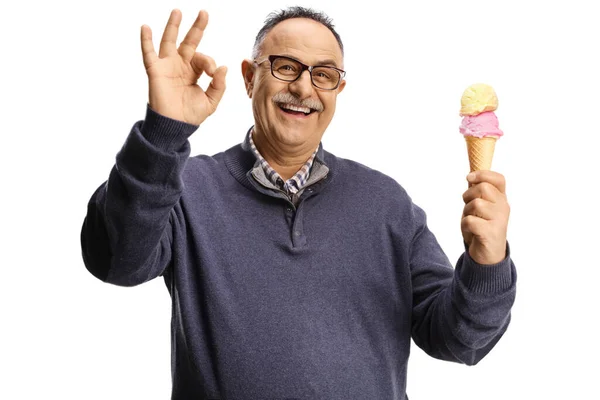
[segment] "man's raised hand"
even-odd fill
[[[180,10],[173,10],[164,31],[160,45],[158,56],[154,48],[151,28],[144,24],[141,29],[141,43],[144,65],[148,76],[149,88],[149,104],[152,109],[163,116],[195,125],[199,125],[216,110],[225,90],[225,79],[227,68],[223,66],[217,68],[214,60],[210,57],[196,51],[208,22],[208,13],[203,10],[199,12],[198,16],[179,47],[175,46],[182,17]],[[197,83],[203,72],[212,78],[207,90],[203,90]]]

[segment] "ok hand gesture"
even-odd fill
[[[149,86],[149,104],[152,109],[163,116],[195,125],[199,125],[209,116],[214,113],[222,97],[226,87],[225,80],[227,68],[223,66],[217,68],[214,60],[210,57],[196,51],[208,22],[208,15],[206,11],[201,11],[179,47],[175,46],[182,17],[180,10],[173,10],[171,14],[161,40],[159,54],[157,55],[154,48],[151,28],[144,24],[141,29],[141,43],[144,65],[148,76]],[[202,89],[197,83],[203,72],[213,78],[206,90]]]

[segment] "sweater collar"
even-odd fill
[[[235,179],[250,189],[254,189],[254,187],[248,179],[249,172],[260,162],[255,157],[250,148],[247,139],[240,144],[236,145],[225,151],[224,157],[225,165]],[[329,171],[327,177],[327,181],[331,181],[335,174],[336,157],[324,150],[321,142],[316,152],[315,160],[328,167]],[[246,137],[253,128],[252,126],[246,134]]]

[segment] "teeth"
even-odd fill
[[[280,106],[285,109],[287,109],[293,111],[302,112],[306,114],[309,114],[311,110],[309,109],[311,108],[302,107],[289,104],[281,104]]]

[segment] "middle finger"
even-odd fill
[[[481,182],[472,186],[464,192],[463,197],[465,204],[471,201],[476,198],[480,198],[494,203],[498,202],[500,196],[503,196],[498,189],[493,185],[489,183],[485,182]]]
[[[468,215],[472,215],[481,218],[485,220],[492,220],[496,212],[496,205],[480,198],[476,198],[466,204],[463,210],[463,217]]]

